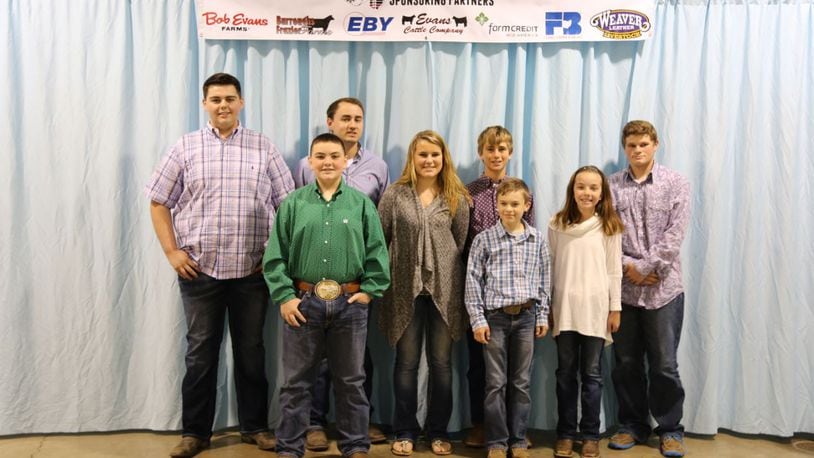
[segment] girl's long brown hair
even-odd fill
[[[578,223],[582,216],[575,199],[574,186],[577,175],[584,172],[588,172],[598,174],[602,180],[600,201],[596,204],[596,212],[602,223],[604,233],[608,236],[623,232],[624,226],[616,211],[613,206],[611,190],[606,177],[601,170],[594,166],[590,165],[581,167],[574,172],[571,177],[567,189],[564,207],[555,215],[555,222],[561,229],[565,229],[570,225]]]

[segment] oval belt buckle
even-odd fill
[[[325,301],[334,300],[340,296],[342,289],[339,283],[333,280],[324,279],[315,284],[314,291],[317,297]]]

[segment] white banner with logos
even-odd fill
[[[271,40],[372,41],[518,42],[642,40],[653,36],[652,23],[656,0],[583,0],[578,2],[565,0],[268,0],[196,0],[199,36],[206,39]]]

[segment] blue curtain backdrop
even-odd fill
[[[229,71],[244,81],[244,124],[267,133],[293,167],[314,135],[324,131],[325,109],[333,99],[351,94],[367,102],[365,145],[386,159],[395,178],[403,167],[406,148],[414,132],[431,127],[446,136],[463,180],[472,181],[482,170],[475,152],[477,134],[487,125],[504,124],[514,133],[515,149],[509,172],[526,179],[534,190],[539,227],[561,206],[568,177],[579,166],[592,163],[611,173],[625,166],[617,135],[627,119],[651,119],[662,135],[657,160],[687,175],[692,185],[692,220],[683,248],[686,314],[678,359],[687,394],[684,421],[688,431],[713,434],[718,428],[787,436],[797,432],[814,432],[814,279],[814,206],[814,8],[811,1],[662,1],[657,4],[655,36],[646,42],[534,44],[346,43],[246,41],[203,41],[197,38],[194,2],[91,0],[81,2],[3,0],[0,15],[0,165],[0,411],[0,434],[179,428],[185,325],[175,278],[156,241],[142,188],[160,157],[182,133],[199,128],[207,120],[200,105],[202,81],[212,72]],[[531,427],[553,430],[555,423],[555,345],[549,337],[536,344]],[[389,423],[392,413],[392,353],[377,330],[372,336],[376,365],[375,421]],[[267,322],[268,369],[272,383],[271,426],[279,420],[280,320],[274,306]],[[236,425],[230,351],[223,351],[216,427]],[[469,426],[464,345],[456,351],[454,431]],[[607,376],[604,425],[614,424],[615,402]]]

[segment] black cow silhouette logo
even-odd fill
[[[330,22],[334,20],[334,16],[330,15],[326,17],[321,19],[313,19],[313,23],[309,26],[309,32],[313,32],[315,28],[316,29],[322,29],[323,32],[327,32]]]

